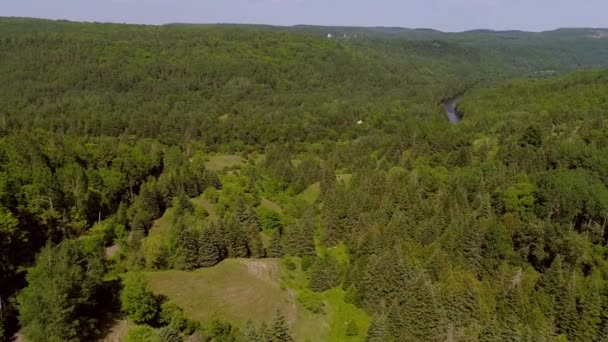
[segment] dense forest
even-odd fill
[[[0,338],[9,340],[17,333],[28,341],[103,341],[121,319],[129,323],[121,339],[127,341],[365,341],[607,341],[608,337],[608,77],[608,40],[595,38],[592,30],[562,30],[540,33],[475,31],[455,34],[426,30],[218,25],[143,26],[0,18]],[[221,306],[205,317],[209,303],[196,307],[194,297],[184,299],[177,280],[202,274],[205,281],[253,288],[259,284],[240,280],[242,264],[298,309],[277,304],[258,316],[248,312],[231,315],[231,308]],[[443,111],[442,102],[458,96],[459,125],[450,125]],[[275,265],[278,272],[259,272]]]

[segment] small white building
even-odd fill
[[[334,36],[330,33],[328,33],[327,36],[328,39],[332,39],[333,37]]]

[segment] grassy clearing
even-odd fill
[[[211,221],[216,221],[218,220],[218,216],[216,210],[215,205],[202,195],[201,196],[191,199],[192,203],[205,209],[205,211],[210,215],[206,218]]]
[[[273,259],[254,260],[250,259],[229,259],[214,267],[187,272],[173,270],[145,273],[154,292],[165,296],[171,301],[183,308],[190,318],[205,322],[215,318],[227,321],[241,327],[250,319],[259,324],[271,321],[277,308],[286,316],[296,341],[364,341],[370,318],[359,308],[344,302],[344,290],[334,289],[321,293],[314,293],[323,304],[323,312],[314,314],[297,301],[298,294],[303,291],[308,281],[307,273],[300,271],[299,258],[292,258],[298,266],[296,270],[290,271],[284,268],[279,260]],[[361,333],[354,337],[346,337],[346,326],[351,319],[356,322]]]
[[[260,206],[275,212],[281,214],[283,213],[283,209],[276,203],[271,201],[264,197],[262,197],[260,202]]]
[[[235,155],[217,155],[215,156],[210,156],[209,161],[204,164],[206,168],[212,171],[219,171],[223,170],[227,168],[235,167],[239,167],[243,165],[246,161],[246,160],[239,156]]]
[[[348,186],[353,176],[353,174],[337,174],[337,178],[338,182],[342,182],[346,185]]]
[[[150,228],[148,236],[161,235],[168,232],[171,229],[173,220],[174,213],[174,209],[170,207],[165,212],[160,218],[154,221],[151,228]]]
[[[310,204],[312,204],[316,201],[320,194],[320,183],[318,182],[311,185],[296,197],[300,198]]]
[[[183,308],[191,318],[205,322],[215,318],[225,320],[240,326],[244,325],[249,318],[258,324],[271,320],[276,310],[281,310],[291,325],[297,321],[297,308],[295,304],[295,300],[289,292],[281,289],[278,279],[278,261],[270,259],[259,260],[237,259],[228,259],[215,267],[186,272],[173,270],[147,273],[150,284],[155,293],[164,295],[176,304]]]

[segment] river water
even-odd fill
[[[449,120],[451,124],[456,124],[460,122],[460,119],[457,114],[456,107],[458,100],[457,98],[454,98],[444,102],[444,106]]]

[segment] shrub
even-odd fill
[[[160,340],[154,329],[148,326],[142,325],[136,325],[138,326],[131,327],[128,331],[124,338],[124,342],[160,342]]]
[[[171,326],[165,326],[158,331],[159,340],[162,342],[182,342],[183,340],[178,330]]]
[[[354,320],[350,320],[347,325],[346,328],[346,336],[358,336],[359,334],[359,330],[358,326]]]
[[[143,275],[139,273],[136,273],[128,276],[124,280],[124,287],[121,296],[121,308],[135,323],[146,323],[152,321],[156,316],[158,312],[158,303],[147,283]]]
[[[298,295],[297,300],[308,310],[314,313],[320,313],[324,312],[324,303],[320,294],[311,291],[307,289],[304,290]]]

